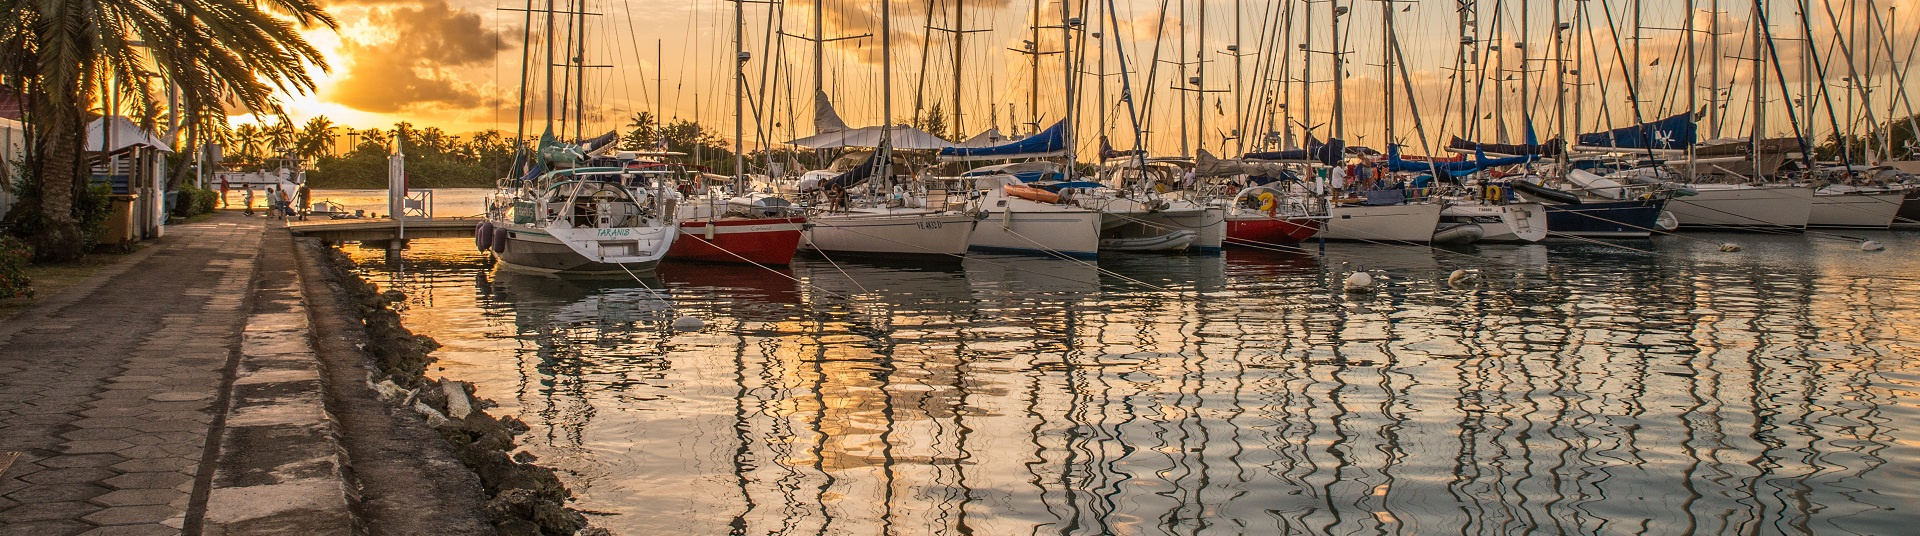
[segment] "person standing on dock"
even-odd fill
[[[228,195],[230,188],[227,178],[221,176],[220,181],[220,205],[222,209],[228,207]]]
[[[246,185],[243,199],[244,203],[244,215],[249,216],[253,215],[254,193],[250,185]]]
[[[307,220],[307,216],[311,205],[311,189],[304,183],[298,186],[297,205],[294,211],[299,215],[299,219],[303,221]]]

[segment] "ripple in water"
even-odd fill
[[[435,374],[468,381],[533,426],[522,445],[562,472],[596,522],[621,533],[1159,534],[1746,533],[1894,534],[1916,523],[1915,346],[1920,234],[1874,233],[1890,251],[1862,254],[1849,242],[1806,236],[1739,235],[1659,238],[1618,247],[1579,243],[1444,249],[1336,244],[1309,254],[1230,252],[1225,258],[1115,255],[1087,263],[982,255],[946,271],[805,260],[778,274],[750,267],[668,265],[656,281],[570,281],[497,272],[465,241],[418,241],[402,263],[350,246],[368,279],[409,292],[408,324],[444,344]],[[1378,292],[1348,295],[1340,290],[1342,264],[1387,275]],[[1450,289],[1445,276],[1458,267],[1483,271],[1472,289]],[[680,313],[706,318],[707,330],[681,334],[667,326]],[[1745,244],[1744,253],[1718,252],[1726,240]]]

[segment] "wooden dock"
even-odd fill
[[[412,239],[421,238],[471,238],[476,227],[484,219],[475,217],[455,217],[451,218],[407,218],[404,227],[405,237],[399,236],[401,229],[400,222],[385,218],[309,220],[288,222],[287,229],[296,236],[315,237],[329,243],[359,242],[366,243],[389,243],[398,238]]]

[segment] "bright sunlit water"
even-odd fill
[[[1920,520],[1920,427],[1913,356],[1920,350],[1920,232],[1849,232],[1882,241],[1888,251],[1860,252],[1854,240],[1815,235],[1686,235],[1604,245],[1580,242],[1459,248],[1334,244],[1300,253],[1231,251],[1223,257],[1107,255],[1097,263],[976,255],[949,270],[803,259],[779,273],[752,267],[663,264],[658,280],[564,280],[497,272],[469,240],[420,240],[401,258],[346,245],[368,279],[409,293],[408,326],[443,343],[434,375],[468,381],[533,427],[519,442],[565,478],[595,523],[623,534],[1192,534],[1639,534],[1904,534]],[[1357,267],[1388,276],[1376,293],[1345,294],[1339,281]],[[1455,268],[1480,269],[1480,283],[1457,290],[1444,281]],[[667,327],[680,314],[705,318],[706,330],[682,334]]]

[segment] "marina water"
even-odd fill
[[[623,534],[804,533],[841,534],[1090,534],[1759,533],[1890,534],[1910,532],[1920,517],[1920,418],[1913,355],[1920,352],[1920,232],[1854,232],[1886,244],[1886,252],[1861,252],[1857,240],[1822,235],[1692,234],[1606,244],[1575,241],[1449,249],[1359,244],[1308,245],[1305,252],[1230,251],[1224,256],[1105,255],[1096,263],[979,254],[952,268],[880,265],[804,256],[788,269],[666,264],[656,280],[567,280],[500,272],[468,240],[419,240],[401,256],[346,245],[368,280],[409,293],[406,324],[443,344],[431,375],[467,381],[533,428],[519,442],[565,478],[595,523]],[[1343,293],[1341,279],[1360,268],[1385,276],[1372,292]],[[707,321],[701,332],[675,332],[669,324],[687,314]],[[1479,270],[1478,282],[1457,289],[1446,280],[1455,269]],[[478,202],[478,192],[441,193],[441,207]]]

